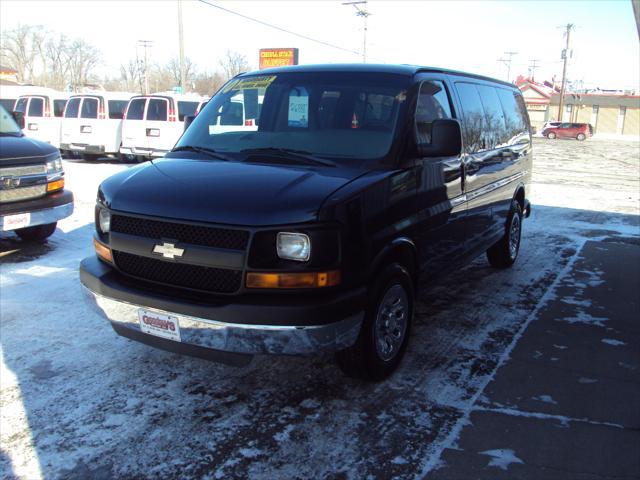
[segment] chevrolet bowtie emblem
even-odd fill
[[[163,242],[161,245],[154,245],[153,253],[161,254],[163,257],[173,259],[177,257],[181,257],[184,253],[184,249],[175,247],[176,246],[172,243]]]

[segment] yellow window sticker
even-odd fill
[[[266,88],[278,77],[274,75],[272,76],[260,76],[247,78],[243,78],[232,81],[228,84],[227,84],[223,90],[223,93],[227,93],[232,90],[242,90],[262,88]]]

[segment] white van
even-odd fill
[[[243,130],[252,131],[258,131],[257,119],[259,118],[263,101],[263,95],[257,97],[257,109],[252,116],[249,116],[245,108],[243,95],[238,94],[232,97],[219,108],[215,116],[215,123],[209,126],[209,134],[213,134]]]
[[[65,92],[59,92],[52,89],[43,89],[38,93],[23,95],[19,96],[15,103],[14,110],[23,113],[25,120],[24,132],[26,136],[49,143],[57,148],[60,148],[60,129],[61,121],[67,100],[70,94]]]
[[[184,118],[191,115],[195,115],[206,101],[203,97],[192,95],[182,95],[164,92],[155,94],[136,96],[130,99],[126,111],[122,129],[122,145],[119,151],[124,155],[131,155],[147,157],[158,157],[162,156],[172,149],[184,131]]]
[[[120,148],[122,141],[122,121],[128,101],[135,94],[123,92],[112,92],[101,91],[72,95],[69,99],[62,121],[60,146],[61,150],[84,155],[85,159],[94,159],[100,156],[111,155],[119,155]]]

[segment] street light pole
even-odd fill
[[[569,54],[570,37],[570,33],[574,26],[573,24],[567,24],[565,33],[566,39],[566,45],[562,55],[564,60],[561,87],[560,97],[559,101],[558,120],[561,123],[563,119],[563,115],[564,99],[566,88],[566,77],[567,65]]]
[[[149,88],[148,67],[148,48],[152,46],[153,41],[149,40],[138,40],[138,44],[144,48],[144,75],[145,95],[149,95]]]
[[[180,73],[180,86],[182,90],[182,93],[186,93],[186,72],[185,68],[184,47],[183,25],[182,10],[182,0],[177,0],[178,6],[179,37],[179,51]]]
[[[367,53],[367,41],[368,21],[368,17],[372,14],[366,10],[367,0],[360,0],[358,1],[343,2],[342,5],[353,5],[356,10],[357,10],[356,15],[363,18],[363,24],[364,28],[363,33],[363,46],[362,51],[363,63],[366,63]],[[358,5],[365,5],[361,9]]]

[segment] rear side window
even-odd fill
[[[238,102],[230,102],[227,106],[222,112],[220,118],[220,125],[224,125],[239,126],[243,125],[243,104]]]
[[[94,98],[89,98],[85,97],[82,104],[81,111],[81,118],[92,119],[97,119],[98,115],[98,99]]]
[[[178,120],[183,121],[185,116],[194,116],[196,113],[199,104],[196,102],[178,101]]]
[[[144,111],[146,102],[146,98],[138,98],[130,101],[127,108],[126,119],[135,120],[142,120],[144,116]]]
[[[32,97],[29,105],[28,112],[27,116],[38,117],[42,117],[44,110],[44,99],[39,97]]]
[[[81,100],[81,98],[77,97],[76,98],[72,98],[68,100],[64,114],[64,118],[77,118],[79,112],[79,108]]]
[[[486,148],[492,149],[508,142],[509,138],[506,132],[503,109],[496,91],[495,87],[483,85],[476,85],[479,94],[483,105],[483,109],[485,113],[485,129],[484,134],[486,141]]]
[[[54,116],[57,117],[62,117],[63,115],[65,106],[67,102],[68,101],[63,99],[53,100],[54,110]]]
[[[501,103],[504,114],[507,135],[509,139],[509,143],[515,141],[515,137],[524,134],[528,134],[528,124],[526,110],[522,97],[513,91],[501,88],[497,88],[496,90]],[[552,122],[551,127],[557,126],[557,122]],[[523,104],[521,106],[518,100]]]
[[[167,110],[168,102],[163,99],[150,99],[149,102],[146,119],[150,121],[167,121]]]
[[[28,100],[28,98],[19,98],[16,103],[15,106],[14,110],[20,112],[25,113]]]
[[[112,119],[122,119],[123,117],[124,111],[128,102],[125,100],[108,100],[109,118]]]
[[[450,104],[444,84],[440,81],[426,81],[421,84],[416,107],[416,113],[415,117],[417,133],[417,141],[421,144],[430,144],[433,121],[439,119],[448,119],[452,117]]]
[[[463,112],[463,138],[465,149],[468,153],[486,149],[486,140],[483,134],[484,130],[485,116],[483,106],[477,89],[475,85],[470,83],[456,83],[456,87],[460,98]]]

